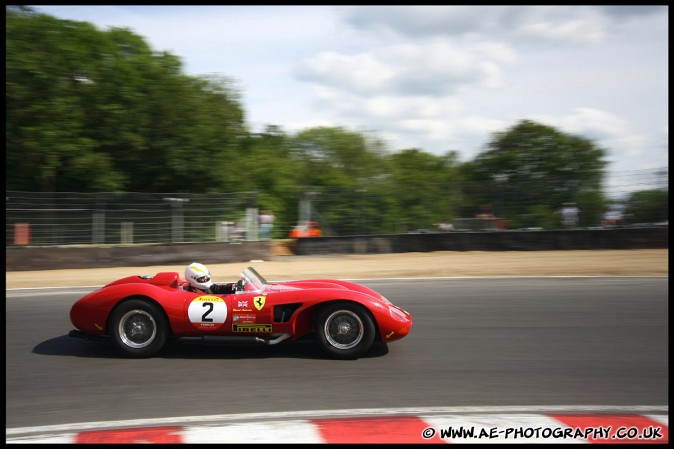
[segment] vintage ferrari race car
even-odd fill
[[[387,343],[400,339],[409,333],[412,323],[411,315],[375,291],[362,285],[342,280],[303,280],[270,283],[253,268],[249,267],[242,272],[233,294],[209,295],[191,292],[182,288],[182,282],[177,272],[162,272],[152,276],[130,276],[113,282],[79,299],[71,308],[70,319],[77,329],[70,331],[69,336],[95,340],[112,340],[121,353],[130,357],[150,357],[162,349],[168,341],[239,345],[273,345],[289,339],[315,338],[326,353],[335,358],[344,359],[356,358],[368,351],[375,341]]]

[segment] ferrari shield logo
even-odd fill
[[[265,304],[266,298],[265,296],[257,296],[256,298],[255,296],[253,301],[256,309],[261,311]]]

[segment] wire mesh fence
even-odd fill
[[[193,243],[252,240],[264,238],[287,238],[293,229],[316,221],[320,223],[323,235],[377,234],[387,230],[394,232],[416,232],[428,229],[429,222],[420,220],[422,213],[390,218],[388,223],[380,223],[375,206],[384,200],[365,189],[354,189],[348,192],[326,191],[312,197],[298,192],[297,205],[297,219],[275,220],[272,234],[268,236],[260,233],[259,210],[256,203],[256,192],[242,192],[223,194],[150,193],[83,193],[65,192],[47,193],[6,191],[6,246],[27,245],[98,245],[166,243]],[[668,190],[668,168],[654,170],[639,170],[618,173],[608,179],[605,193],[610,198],[625,199],[630,192],[652,189]],[[455,217],[454,224],[458,226],[478,221],[472,217]],[[420,211],[429,209],[419,200]],[[419,198],[424,198],[424,192],[419,191]],[[499,204],[496,196],[494,203]]]
[[[250,224],[251,196],[248,192],[216,195],[124,193],[62,193],[6,192],[6,245],[23,244],[27,241],[34,245],[123,244],[223,241],[249,237],[240,233],[242,229],[252,230]]]

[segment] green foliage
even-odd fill
[[[577,205],[580,210],[579,221],[579,226],[595,226],[600,224],[606,207],[606,199],[600,190],[588,190],[581,190],[576,197],[577,201]]]
[[[294,223],[297,219],[298,199],[300,179],[295,164],[290,162],[290,140],[277,126],[267,126],[262,133],[251,135],[244,139],[242,143],[242,156],[236,162],[232,162],[225,177],[229,179],[233,186],[237,186],[237,191],[257,191],[256,203],[257,207],[262,210],[267,209],[273,211],[276,218],[276,223]],[[276,237],[286,237],[288,229],[281,229],[275,226],[274,231]]]
[[[431,229],[439,222],[449,222],[455,217],[456,199],[458,191],[456,168],[456,154],[451,153],[445,156],[434,156],[415,148],[405,150],[390,156],[391,177],[389,183],[391,191],[396,199],[397,230],[415,228]]]
[[[625,221],[628,223],[654,223],[668,221],[668,190],[646,190],[633,193],[627,200],[627,206],[625,212]]]
[[[518,228],[532,228],[553,229],[559,226],[558,220],[554,210],[548,206],[542,205],[534,205],[526,209],[525,209],[523,213],[517,216],[513,217],[511,221],[507,223],[507,227]]]
[[[230,159],[238,156],[238,141],[245,133],[242,110],[237,95],[223,79],[196,79],[182,75],[180,59],[167,53],[154,53],[142,38],[125,29],[99,30],[87,23],[62,20],[13,8],[7,9],[6,120],[6,177],[8,187],[17,190],[56,191],[79,190],[91,191],[116,190],[155,192],[170,191],[213,192],[226,188],[226,173]]]
[[[601,195],[605,150],[597,147],[587,139],[562,133],[551,127],[525,120],[505,132],[496,133],[488,146],[488,150],[478,155],[466,168],[473,190],[465,193],[472,199],[472,206],[476,211],[479,204],[492,203],[497,215],[506,217],[512,227],[524,226],[549,227],[549,220],[544,216],[532,212],[532,208],[556,210],[565,202],[576,202],[587,217],[597,217],[601,212],[601,203],[593,200],[580,204],[587,195]]]

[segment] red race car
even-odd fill
[[[184,290],[178,272],[162,272],[152,276],[130,276],[113,282],[79,299],[71,308],[70,317],[76,329],[68,334],[73,337],[97,340],[111,340],[124,355],[131,357],[149,357],[161,350],[170,338],[179,342],[195,342],[209,344],[251,345],[273,345],[289,339],[296,340],[305,337],[314,337],[327,354],[337,359],[352,359],[364,354],[376,340],[385,343],[401,339],[409,333],[413,321],[410,314],[370,288],[344,280],[301,280],[270,283],[253,268],[249,267],[242,272],[233,294],[209,295]]]

